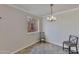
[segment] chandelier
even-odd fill
[[[53,16],[53,10],[52,12],[53,8],[53,4],[50,4],[50,16],[47,17],[47,20],[52,21],[56,21],[56,17]]]

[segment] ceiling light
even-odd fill
[[[52,7],[53,9],[53,4],[50,4],[50,16],[47,17],[47,20],[52,21],[56,21],[56,17],[53,16],[53,14]]]

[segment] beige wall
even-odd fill
[[[65,40],[68,40],[69,35],[72,34],[77,35],[79,38],[79,9],[77,10],[75,10],[67,12],[61,14],[55,15],[57,19],[56,22],[52,22],[52,23],[48,21],[45,19],[43,21],[43,30],[46,34],[47,40],[48,41],[55,44],[62,46],[62,42]]]
[[[32,33],[27,33],[27,22],[25,16],[28,16],[26,15],[31,16],[33,15],[28,14],[25,12],[23,12],[19,10],[9,6],[5,5],[0,5],[0,17],[2,17],[2,19],[0,19],[0,53],[11,53],[18,50],[23,48],[26,47],[27,47],[37,42],[38,42],[39,37],[39,33],[38,32]],[[38,19],[37,16],[36,18]]]

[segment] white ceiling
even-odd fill
[[[39,16],[49,15],[50,11],[50,5],[48,4],[15,4],[11,6],[14,6],[20,9],[25,10],[25,11],[34,15]],[[79,4],[54,4],[53,9],[53,13],[55,13],[67,10],[79,7]]]

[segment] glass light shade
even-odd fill
[[[48,19],[46,20],[52,21],[56,21],[56,17],[52,16],[50,16],[46,18]]]

